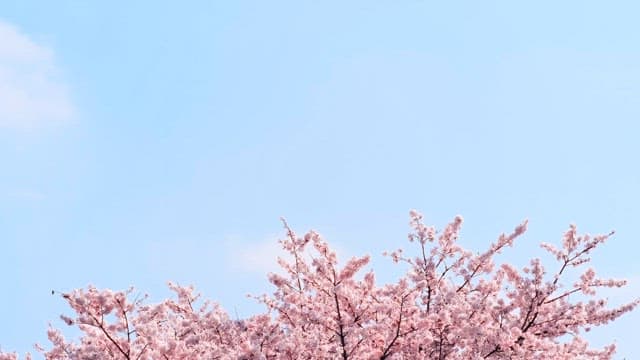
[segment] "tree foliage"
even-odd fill
[[[607,308],[605,300],[593,298],[598,288],[624,286],[625,280],[600,280],[591,268],[584,269],[576,282],[564,284],[569,268],[584,268],[592,251],[612,235],[579,235],[574,225],[563,235],[561,248],[547,243],[541,246],[558,260],[548,272],[537,258],[520,270],[509,264],[494,264],[494,257],[526,231],[526,221],[509,234],[503,234],[482,253],[475,254],[456,243],[463,218],[457,217],[440,232],[424,224],[419,213],[412,211],[410,215],[411,232],[409,238],[415,250],[414,255],[408,256],[400,249],[387,254],[394,262],[408,264],[408,272],[396,282],[378,286],[373,270],[359,275],[370,260],[368,256],[352,258],[340,267],[336,254],[319,234],[313,231],[299,238],[285,222],[287,235],[280,244],[291,256],[290,260],[278,259],[282,272],[268,276],[275,289],[273,294],[255,298],[266,306],[266,312],[241,320],[232,318],[216,303],[198,300],[193,288],[169,284],[176,296],[156,304],[146,304],[144,299],[131,299],[132,289],[125,291],[100,290],[92,286],[61,294],[73,311],[73,316],[61,316],[63,321],[82,330],[82,336],[74,341],[67,340],[58,329],[48,329],[49,349],[38,348],[48,360],[76,359],[410,359],[611,359],[615,349],[613,344],[601,349],[592,349],[581,334],[592,327],[605,324],[632,310],[640,303],[640,299],[616,308]],[[16,360],[15,353],[0,353],[0,360]]]

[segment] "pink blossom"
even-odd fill
[[[319,234],[312,231],[299,238],[285,221],[286,238],[279,242],[292,260],[278,259],[282,272],[268,277],[275,288],[273,294],[253,297],[265,306],[265,312],[245,319],[233,319],[218,304],[200,299],[194,288],[168,283],[176,297],[147,305],[144,298],[130,298],[133,290],[115,291],[90,286],[62,294],[74,314],[60,316],[65,323],[83,332],[79,340],[68,340],[55,327],[48,330],[49,348],[36,347],[48,360],[79,359],[317,359],[577,359],[612,359],[615,345],[595,350],[579,335],[595,326],[604,325],[637,307],[640,299],[615,308],[608,308],[604,300],[590,297],[588,301],[575,301],[573,294],[597,295],[598,288],[625,286],[625,280],[598,279],[594,269],[586,269],[574,284],[565,288],[561,282],[568,272],[587,263],[589,254],[612,235],[579,235],[574,225],[563,235],[561,247],[542,243],[543,248],[554,256],[557,263],[544,265],[536,258],[521,270],[508,263],[495,264],[494,256],[513,244],[526,230],[527,222],[520,224],[509,234],[503,234],[483,252],[476,255],[457,244],[463,218],[457,217],[436,237],[435,228],[424,225],[420,214],[412,209],[410,216],[412,256],[400,249],[390,252],[391,259],[408,267],[406,275],[391,284],[376,284],[374,271],[369,271],[362,277],[355,276],[371,262],[369,256],[351,258],[341,267],[335,252]],[[17,354],[0,352],[0,360],[17,360]]]

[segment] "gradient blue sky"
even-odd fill
[[[63,327],[57,316],[67,311],[62,299],[50,295],[51,289],[66,291],[89,284],[119,289],[133,285],[156,300],[168,295],[166,280],[195,285],[205,297],[218,300],[231,312],[243,317],[262,309],[244,295],[271,291],[264,273],[273,268],[277,237],[284,235],[278,218],[283,215],[298,232],[316,228],[346,256],[369,253],[382,281],[398,272],[379,253],[405,245],[409,208],[424,212],[427,222],[442,227],[457,214],[465,216],[462,244],[478,250],[527,217],[531,229],[502,259],[520,264],[542,253],[537,243],[558,241],[570,222],[589,233],[618,232],[593,259],[601,276],[629,278],[630,287],[606,294],[614,304],[640,296],[639,231],[640,41],[639,6],[633,1],[499,2],[363,1],[189,1],[171,4],[154,1],[19,1],[0,3],[0,276],[3,292],[0,313],[0,345],[3,350],[27,351],[35,341],[45,344],[47,323]],[[620,357],[640,358],[636,332],[640,310],[589,336],[597,346],[617,339]],[[21,94],[22,108],[12,99]]]

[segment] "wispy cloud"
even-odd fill
[[[293,261],[293,256],[284,250],[278,240],[283,238],[284,235],[278,234],[274,234],[264,238],[260,241],[249,242],[239,238],[231,237],[227,237],[227,250],[229,263],[228,266],[232,269],[238,271],[265,274],[272,272],[278,273],[282,271],[276,259],[281,258],[287,261]],[[349,252],[342,246],[334,244],[330,244],[331,248],[337,253],[340,267],[347,260],[346,256]],[[311,262],[310,252],[308,250],[303,256],[307,261]],[[310,244],[308,247],[313,248]]]
[[[283,250],[278,240],[281,236],[275,234],[270,236],[265,237],[263,241],[250,243],[236,237],[227,237],[228,259],[231,260],[229,265],[233,270],[245,272],[252,272],[266,274],[270,272],[277,272],[280,268],[277,262],[277,258],[280,257],[285,259],[289,259],[289,254]]]
[[[55,65],[53,51],[45,46],[36,43],[14,26],[0,20],[0,128],[27,130],[55,126],[69,122],[74,116],[75,110],[70,97],[68,87],[60,77],[59,72]]]

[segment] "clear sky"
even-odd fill
[[[68,312],[62,298],[51,296],[51,290],[66,291],[89,284],[117,289],[133,286],[157,300],[168,295],[166,280],[195,285],[207,298],[219,300],[230,313],[246,316],[262,309],[244,295],[269,292],[265,272],[274,268],[277,238],[284,235],[279,217],[284,215],[297,231],[318,230],[346,256],[369,253],[382,281],[396,269],[379,253],[406,245],[409,209],[422,210],[427,222],[442,227],[457,214],[465,216],[462,244],[478,250],[528,217],[531,229],[502,259],[520,264],[543,253],[537,243],[558,241],[571,222],[589,234],[617,230],[614,238],[595,254],[594,264],[602,277],[628,278],[630,287],[606,294],[614,304],[639,297],[640,137],[640,26],[636,1],[443,2],[427,1],[107,1],[18,1],[0,3],[0,280],[3,286],[0,313],[0,346],[5,350],[27,351],[35,341],[46,345],[47,324],[64,327],[57,315]],[[620,358],[638,359],[637,332],[640,310],[589,336],[597,346],[617,339]]]

